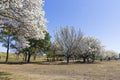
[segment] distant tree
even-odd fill
[[[105,50],[104,54],[102,55],[104,59],[108,60],[109,61],[113,59],[117,59],[119,55],[118,54],[118,53],[112,50]]]
[[[75,49],[77,48],[78,44],[82,38],[83,35],[81,31],[80,30],[78,31],[75,30],[74,27],[70,27],[66,26],[67,27],[61,27],[56,31],[55,36],[55,40],[57,43],[57,45],[59,45],[62,51],[62,52],[65,56],[67,60],[67,63],[69,63],[69,60],[70,58],[73,54]]]
[[[23,52],[26,57],[28,56],[27,63],[29,63],[32,55],[35,57],[37,53],[35,52],[39,52],[38,53],[42,51],[42,52],[46,53],[49,49],[50,41],[50,36],[48,32],[44,32],[46,33],[45,38],[46,39],[38,39],[40,40],[33,39],[29,39],[29,43],[30,47],[23,49]]]
[[[83,58],[83,62],[87,62],[86,61],[90,62],[94,62],[96,56],[100,54],[103,48],[103,46],[99,40],[93,37],[83,37],[82,41],[78,44],[79,46],[77,49],[78,53],[81,58]]]
[[[58,45],[56,41],[52,41],[50,44],[50,51],[47,55],[47,58],[52,58],[52,61],[55,61],[57,57],[58,58],[60,55],[64,55],[61,53],[59,53],[63,51],[61,49],[59,45],[59,43]]]

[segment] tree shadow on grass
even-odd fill
[[[24,62],[10,62],[4,63],[6,62],[0,62],[0,64],[4,64],[13,65],[21,65],[28,64],[32,64],[45,65],[68,65],[65,60],[64,62],[58,61],[49,62],[47,61],[37,61],[35,62],[28,62],[30,63]],[[87,63],[84,63],[80,61],[76,61],[74,62],[70,62],[69,65],[78,64],[102,64],[100,62],[96,62],[92,63],[88,62],[90,63],[85,62]]]
[[[31,64],[44,65],[66,65],[68,63],[64,62],[59,62],[55,61],[53,62],[41,61],[36,62],[38,61],[34,62],[28,62],[30,63],[24,62],[10,62],[4,63],[6,62],[0,62],[0,64],[4,64],[13,65],[18,65]],[[71,62],[71,64],[72,64],[72,63]]]
[[[4,72],[0,72],[0,76],[11,75],[10,73]]]
[[[11,80],[8,76],[12,74],[5,72],[0,72],[0,80]]]
[[[13,65],[17,65],[28,64],[25,62],[6,62],[8,63],[4,62],[0,62],[0,64],[6,64]]]
[[[76,64],[101,64],[101,62],[95,62],[97,61],[93,62],[87,62],[77,61],[73,63]]]

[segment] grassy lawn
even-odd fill
[[[9,76],[5,79],[0,79],[1,80],[10,80],[8,79],[13,80],[119,80],[120,78],[120,61],[105,61],[107,62],[103,62],[94,64],[73,64],[65,65],[67,64],[59,65],[51,65],[35,64],[15,64],[17,65],[13,64],[0,64],[0,71],[2,71],[7,72],[12,74],[10,75],[6,75],[4,76]]]

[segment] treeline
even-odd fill
[[[115,59],[118,57],[117,53],[114,51],[109,50],[105,50],[105,48],[101,41],[100,40],[96,38],[91,36],[87,36],[83,35],[83,34],[80,29],[77,32],[74,27],[71,27],[67,26],[65,27],[61,27],[57,29],[54,36],[55,36],[53,41],[52,41],[50,45],[50,49],[51,53],[50,51],[47,56],[50,57],[51,57],[52,61],[59,60],[57,59],[63,60],[67,60],[67,63],[69,63],[69,60],[74,60],[81,61],[85,63],[86,62],[91,62],[93,63],[94,61],[99,59],[100,60]]]
[[[57,29],[54,36],[53,41],[50,41],[50,36],[48,32],[47,33],[46,24],[47,20],[46,20],[43,8],[44,1],[40,0],[30,0],[32,1],[24,0],[25,1],[19,0],[10,1],[12,0],[5,0],[7,1],[2,0],[0,3],[1,6],[0,11],[0,42],[3,44],[1,45],[7,49],[6,54],[6,60],[5,62],[7,63],[9,59],[9,51],[10,49],[14,49],[15,50],[17,55],[21,54],[21,52],[24,56],[24,61],[29,63],[31,59],[31,56],[34,56],[34,58],[40,53],[46,54],[46,56],[48,59],[48,60],[52,57],[54,61],[60,57],[62,58],[60,59],[66,60],[68,64],[70,59],[81,60],[82,58],[83,62],[94,62],[97,56],[98,58],[100,54],[104,54],[103,53],[104,48],[100,40],[99,40],[94,37],[86,36],[79,30],[77,31],[73,28],[75,27],[61,27]]]
[[[103,60],[103,59],[107,59],[111,58],[112,59],[117,58],[117,53],[113,51],[106,51],[101,41],[98,39],[94,37],[82,35],[84,34],[79,30],[77,31],[73,28],[75,27],[71,27],[65,26],[67,27],[61,27],[57,29],[54,35],[54,40],[50,41],[50,37],[51,38],[48,32],[45,32],[45,34],[46,34],[44,39],[37,39],[39,40],[33,39],[28,39],[30,47],[24,48],[16,47],[16,44],[14,44],[15,39],[17,41],[15,37],[14,36],[14,31],[11,32],[9,29],[11,28],[7,28],[0,31],[0,41],[3,45],[3,46],[7,48],[6,63],[8,62],[9,50],[10,49],[14,49],[17,56],[20,56],[18,55],[23,54],[24,62],[25,62],[29,63],[31,59],[32,55],[33,56],[35,61],[37,55],[38,57],[40,54],[44,54],[46,57],[48,62],[49,61],[61,61],[66,60],[68,64],[69,62],[69,60],[80,61],[84,62],[89,62],[93,63],[96,59]],[[19,46],[18,44],[17,46]]]

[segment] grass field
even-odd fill
[[[19,55],[19,60],[18,57],[15,53],[9,53],[9,57],[8,62],[14,62],[12,63],[17,62],[23,62],[23,59],[24,55],[22,54]],[[45,61],[45,57],[41,56],[37,56],[35,61],[34,59],[33,61],[33,55],[31,58],[31,62],[36,62],[34,61],[40,62],[41,61]],[[4,52],[0,52],[0,62],[5,62],[6,57],[6,53]]]
[[[3,76],[7,78],[5,79],[6,78],[2,79],[0,77],[0,80],[120,80],[120,61],[108,61],[99,63],[91,64],[73,64],[65,65],[67,64],[55,65],[51,65],[35,64],[0,64],[0,76]],[[5,74],[2,74],[3,73]]]

